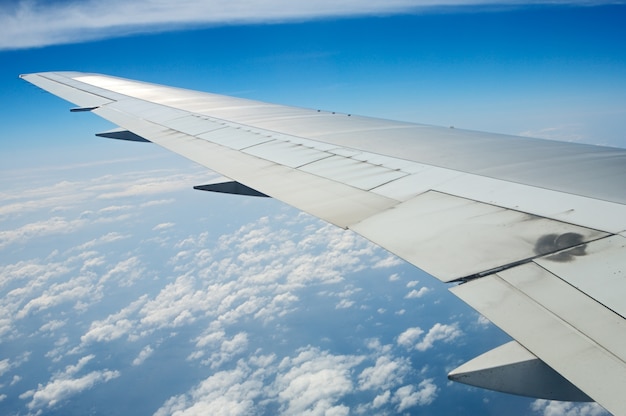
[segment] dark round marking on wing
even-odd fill
[[[586,244],[584,244],[584,236],[578,233],[568,232],[569,233],[557,234],[547,234],[540,237],[537,241],[534,248],[534,252],[539,255],[554,253],[556,253],[547,257],[547,259],[559,262],[566,262],[573,261],[576,256],[582,256],[586,254]]]

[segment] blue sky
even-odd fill
[[[505,341],[506,337],[448,294],[445,286],[363,242],[274,201],[235,199],[190,190],[210,178],[212,173],[152,146],[93,138],[94,133],[112,128],[108,123],[88,114],[69,114],[67,103],[17,79],[20,73],[56,70],[89,71],[286,104],[425,123],[624,147],[626,126],[626,7],[618,2],[531,2],[447,1],[445,8],[428,2],[398,0],[394,2],[274,2],[232,1],[229,9],[178,1],[174,7],[156,1],[120,2],[18,2],[0,5],[0,85],[3,128],[0,140],[0,266],[5,279],[0,285],[3,315],[17,317],[0,325],[5,337],[0,344],[0,408],[9,413],[85,414],[90,402],[101,410],[115,397],[130,401],[128,386],[149,382],[131,395],[145,404],[140,413],[198,410],[227,399],[233,409],[249,410],[266,399],[265,412],[299,413],[316,405],[335,411],[429,414],[598,414],[595,408],[532,401],[448,384],[444,373],[455,365]],[[293,389],[334,369],[334,384],[325,397]],[[259,277],[281,281],[281,285],[257,284]],[[219,310],[226,298],[233,299],[233,309]],[[218,301],[211,295],[216,288],[227,293]],[[147,11],[140,26],[135,23],[141,10]],[[265,310],[255,299],[270,302]]]
[[[378,17],[337,17],[279,24],[235,25],[116,38],[84,43],[2,51],[2,96],[7,103],[6,120],[22,120],[30,107],[29,86],[14,82],[17,73],[63,69],[99,72],[284,103],[429,123],[516,134],[522,133],[573,140],[619,145],[622,137],[626,91],[623,18],[623,6],[535,6],[525,7],[469,7],[445,9],[418,9],[415,13]],[[3,38],[20,34],[7,33]],[[40,113],[39,117],[55,117]]]

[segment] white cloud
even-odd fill
[[[87,344],[97,342],[104,342],[114,340],[130,333],[133,329],[135,324],[129,317],[135,313],[140,308],[144,305],[147,300],[147,296],[142,296],[115,314],[110,315],[103,320],[97,320],[92,322],[89,329],[81,338],[81,344]]]
[[[125,287],[131,286],[136,280],[140,278],[145,271],[145,269],[141,264],[140,260],[137,256],[133,256],[120,261],[105,274],[101,278],[98,283],[101,284],[113,277],[118,277],[120,286]]]
[[[212,351],[209,358],[203,361],[203,364],[208,364],[213,369],[218,368],[224,363],[232,360],[234,356],[241,355],[248,348],[248,337],[246,333],[241,332],[234,335],[231,339],[227,339],[223,336],[216,340],[217,342],[207,342],[207,338],[204,338],[195,345],[200,346],[210,346]]]
[[[446,324],[436,323],[430,329],[420,342],[416,342],[424,332],[421,328],[417,327],[409,328],[400,334],[397,339],[398,344],[408,349],[416,348],[419,351],[425,351],[431,348],[436,341],[449,342],[459,337],[463,334],[456,323],[450,325]]]
[[[116,213],[122,211],[127,211],[133,209],[133,206],[129,205],[113,205],[106,207],[102,208],[97,211],[99,213],[106,213],[104,214],[111,213]]]
[[[154,200],[143,203],[140,206],[140,208],[143,208],[156,206],[174,203],[176,200],[172,198],[168,199],[166,199]]]
[[[79,276],[67,281],[51,284],[49,288],[45,289],[40,295],[30,300],[16,313],[15,318],[20,319],[25,318],[31,314],[40,312],[63,303],[70,302],[74,303],[88,299],[98,299],[102,294],[94,288],[93,283],[88,276]]]
[[[531,406],[531,410],[543,416],[602,416],[609,415],[609,413],[596,403],[578,403],[554,401],[539,399],[532,402]]]
[[[115,205],[94,209],[88,208],[96,199],[124,198],[166,193],[188,188],[200,174],[178,174],[167,171],[149,170],[142,172],[131,172],[114,176],[105,175],[92,179],[70,182],[64,181],[52,186],[48,189],[34,188],[24,190],[16,195],[4,194],[0,196],[0,202],[13,201],[0,208],[0,216],[8,218],[26,212],[40,213],[52,209],[56,216],[30,222],[10,229],[5,225],[0,233],[0,250],[14,244],[24,244],[36,238],[53,235],[72,234],[95,223],[109,223],[127,220],[137,213],[133,205],[127,204]],[[61,211],[67,211],[81,206],[83,212],[70,219],[68,212],[63,216],[57,214]],[[108,240],[87,242],[86,246],[114,241],[110,238],[123,238],[119,233],[111,233]],[[0,31],[4,30],[0,22]]]
[[[52,369],[79,353],[102,348],[90,344],[117,340],[116,344],[144,340],[131,348],[136,352],[124,361],[137,367],[154,354],[154,338],[146,339],[159,330],[165,330],[157,336],[170,337],[179,328],[195,322],[212,329],[195,340],[196,333],[188,338],[194,350],[189,358],[200,360],[227,377],[236,364],[245,377],[225,390],[232,400],[220,393],[205,401],[201,388],[173,398],[169,403],[186,414],[218,413],[219,408],[249,413],[256,396],[248,393],[258,387],[256,394],[286,411],[323,412],[330,414],[346,414],[350,410],[341,399],[362,384],[373,390],[379,385],[395,385],[389,377],[402,377],[405,361],[391,357],[373,362],[382,354],[389,354],[393,346],[380,346],[370,357],[334,355],[330,352],[307,348],[280,362],[271,354],[256,363],[246,357],[254,340],[235,324],[276,324],[279,331],[287,330],[274,320],[299,308],[302,287],[319,296],[333,297],[347,307],[362,289],[343,282],[347,274],[370,267],[384,257],[384,252],[351,232],[324,225],[309,216],[297,216],[289,230],[274,215],[248,224],[220,239],[209,232],[194,233],[179,241],[182,255],[157,259],[155,267],[166,266],[157,272],[149,271],[157,286],[141,282],[118,298],[101,296],[110,286],[126,280],[128,275],[149,266],[149,256],[143,255],[140,246],[129,254],[123,244],[119,249],[115,243],[123,239],[138,239],[132,228],[89,236],[70,248],[63,242],[43,260],[34,259],[0,267],[7,290],[0,299],[0,317],[7,316],[9,320],[34,314],[41,319],[38,335],[53,343],[51,336],[57,331],[55,349],[47,348]],[[20,383],[34,389],[23,394],[33,412],[45,411],[81,392],[119,376],[118,372],[87,356],[48,379],[37,380],[41,385]],[[127,211],[132,201],[97,200],[90,208],[92,218]],[[98,305],[75,321],[65,306],[100,299]],[[125,187],[94,180],[89,187],[104,186],[98,191],[113,192]],[[354,370],[365,359],[370,360],[368,371]],[[169,227],[157,227],[167,236],[177,234]],[[267,367],[268,379],[257,375],[260,367]],[[142,225],[167,224],[162,219]],[[74,207],[74,212],[85,212],[84,207]],[[177,242],[173,237],[168,244],[171,249]],[[211,333],[218,334],[212,342],[209,338]],[[83,333],[78,345],[76,335]],[[48,315],[54,305],[58,308]],[[372,396],[383,391],[372,391]]]
[[[80,188],[77,182],[61,181],[54,184],[43,186],[38,185],[25,189],[12,190],[0,193],[0,217],[15,217],[27,213],[44,209],[57,209],[71,205],[83,203],[88,199],[86,195],[76,191]]]
[[[359,388],[362,390],[377,389],[381,389],[385,390],[394,387],[402,382],[404,377],[411,369],[411,365],[408,359],[404,358],[398,358],[394,360],[387,356],[381,356],[376,361],[375,365],[364,369],[359,376]]]
[[[293,293],[303,288],[318,284],[328,284],[341,281],[343,274],[361,270],[376,259],[374,246],[351,232],[344,231],[331,226],[323,226],[310,234],[302,231],[274,230],[268,226],[275,218],[262,218],[257,221],[243,226],[233,233],[213,238],[214,248],[207,232],[189,236],[173,245],[184,249],[170,259],[169,264],[180,275],[154,295],[144,298],[134,310],[113,314],[101,320],[95,321],[81,339],[83,343],[112,341],[123,336],[144,337],[156,330],[188,325],[199,319],[211,318],[213,330],[219,330],[247,318],[259,319],[265,324],[297,309],[299,297]],[[137,256],[119,262],[100,280],[99,285],[111,276],[125,276],[142,270]],[[359,291],[348,286],[343,292],[328,292],[329,296],[341,296],[339,307],[352,306],[346,297]],[[191,353],[190,358],[209,357],[207,363],[217,367],[225,361],[200,351]],[[308,216],[298,217],[305,223],[321,224]],[[300,244],[307,246],[307,251],[303,253]]]
[[[421,328],[417,327],[411,327],[406,330],[399,335],[397,339],[398,344],[411,349],[419,338],[424,332]]]
[[[572,141],[576,142],[584,140],[584,136],[580,133],[582,126],[577,124],[572,124],[568,125],[564,125],[553,127],[548,127],[537,130],[531,130],[520,132],[519,135],[522,136],[540,138],[564,141]]]
[[[404,297],[407,299],[413,299],[420,298],[426,294],[427,293],[431,291],[432,290],[426,287],[423,287],[418,290],[413,289]]]
[[[10,383],[10,386],[12,386],[16,384],[22,380],[22,377],[18,375],[14,375]]]
[[[218,298],[225,296],[224,292],[229,286],[222,286],[221,290],[210,293],[196,287],[197,280],[189,275],[185,275],[177,278],[175,282],[165,286],[155,298],[147,302],[142,308],[140,312],[142,325],[149,327],[163,328],[164,327],[176,327],[196,321],[196,313],[206,310],[215,305],[211,298]]]
[[[365,358],[361,356],[333,355],[327,352],[320,351],[316,348],[309,347],[304,349],[294,358],[286,358],[280,364],[279,368],[287,371],[277,374],[275,385],[279,400],[282,404],[281,410],[286,414],[311,415],[341,413],[345,411],[345,406],[337,406],[337,401],[344,395],[353,391],[353,385],[350,375],[350,370]]]
[[[189,188],[190,180],[192,175],[182,175],[177,175],[155,177],[135,178],[134,181],[124,184],[118,182],[110,185],[101,185],[88,188],[92,191],[107,191],[105,192],[99,192],[97,197],[101,199],[117,199],[125,197],[131,197],[153,195],[176,191],[183,189]]]
[[[0,376],[1,376],[11,368],[9,359],[2,359],[4,360],[0,360]]]
[[[434,342],[438,341],[449,342],[457,338],[462,335],[462,331],[459,329],[457,324],[453,324],[451,325],[436,323],[428,332],[424,337],[423,340],[416,345],[415,348],[420,351],[425,351],[433,346]]]
[[[491,325],[491,323],[487,318],[480,314],[479,313],[476,322],[478,325],[479,326],[485,328]]]
[[[290,292],[283,292],[275,295],[273,299],[264,306],[262,306],[254,316],[253,318],[262,319],[265,324],[272,320],[285,315],[290,312],[296,309],[289,306],[296,303],[299,299],[298,297]]]
[[[341,299],[341,300],[335,307],[335,309],[344,309],[351,308],[355,303],[354,301],[346,299]]]
[[[64,371],[54,374],[49,382],[44,385],[40,384],[36,390],[30,390],[20,395],[22,399],[31,399],[27,406],[32,410],[47,408],[52,408],[60,402],[83,391],[91,388],[97,384],[107,382],[120,376],[119,371],[113,371],[106,369],[99,371],[93,371],[78,377],[74,377],[83,369],[86,364],[94,358],[94,355],[89,355],[79,359],[78,364],[67,366]]]
[[[250,23],[262,23],[312,19],[326,17],[388,14],[410,12],[447,6],[487,5],[502,4],[502,0],[351,0],[339,2],[332,0],[319,0],[307,2],[295,2],[288,0],[260,1],[256,0],[206,1],[183,0],[175,2],[166,2],[159,0],[143,0],[130,2],[121,0],[105,2],[90,0],[78,2],[58,2],[46,3],[42,0],[24,1],[16,3],[3,3],[0,15],[0,49],[24,48],[66,43],[73,43],[138,33],[155,32],[178,29],[182,27]],[[523,4],[542,3],[589,4],[589,0],[564,0],[560,1],[536,0],[520,0],[512,3]],[[594,3],[612,3],[607,0]]]
[[[167,229],[172,227],[175,226],[175,223],[171,222],[164,222],[166,223],[161,223],[154,226],[152,230],[155,231],[159,231]]]
[[[20,261],[16,263],[3,266],[0,265],[0,275],[2,275],[0,282],[0,288],[15,282],[19,280],[23,280],[31,284],[35,281],[37,285],[42,285],[46,282],[67,273],[70,269],[66,264],[59,262],[42,263],[40,259],[31,259],[26,261]],[[9,292],[7,296],[11,297],[19,296],[29,291],[24,285]]]
[[[374,338],[366,340],[365,344],[367,348],[376,352],[380,354],[386,354],[390,352],[392,348],[392,345],[388,344],[383,345],[380,341],[380,340],[376,338]]]
[[[254,414],[255,400],[263,393],[263,370],[255,371],[243,362],[238,362],[236,369],[217,372],[203,381],[188,393],[170,398],[166,401],[162,407],[155,412],[155,416],[174,415],[178,416],[223,415],[245,415]]]
[[[82,244],[75,249],[79,251],[88,249],[98,245],[112,243],[120,240],[129,238],[131,235],[125,235],[118,232],[110,232],[102,236]]]
[[[420,406],[431,404],[436,398],[438,389],[436,385],[434,384],[432,379],[426,379],[418,384],[418,388],[416,391],[414,385],[409,385],[401,387],[394,393],[393,402],[397,404],[397,411],[402,412],[409,408],[419,405]]]
[[[62,320],[52,320],[42,325],[39,329],[39,331],[46,332],[46,331],[53,332],[58,329],[66,325],[67,321],[66,320],[60,321]]]
[[[385,268],[389,268],[394,267],[400,265],[404,263],[401,259],[396,256],[392,255],[388,255],[388,256],[380,260],[373,264],[372,268],[374,269]]]
[[[53,217],[48,219],[35,222],[10,230],[0,231],[0,250],[12,244],[23,244],[32,239],[54,234],[68,234],[73,233],[87,223],[87,220],[81,219],[68,220],[62,217]]]
[[[0,267],[0,273],[3,277],[0,288],[7,287],[0,299],[0,334],[15,331],[16,321],[37,314],[49,322],[40,324],[40,332],[52,333],[67,324],[67,320],[53,319],[43,314],[55,307],[68,308],[65,305],[80,311],[86,310],[101,300],[104,296],[106,287],[98,283],[98,269],[103,267],[107,259],[95,250],[80,250],[77,246],[66,250],[61,254],[57,249],[45,259],[31,259]]]
[[[142,364],[148,358],[152,355],[154,351],[152,347],[148,345],[142,349],[136,358],[132,361],[132,365],[134,366],[138,366]]]
[[[198,277],[213,279],[220,275],[220,283],[213,286],[211,297],[218,301],[220,297],[220,288],[228,284],[228,293],[238,295],[230,298],[229,302],[242,302],[236,298],[244,294],[248,300],[254,294],[260,299],[251,299],[258,303],[259,316],[267,317],[268,309],[275,310],[280,307],[286,308],[298,299],[293,292],[303,287],[309,287],[314,284],[328,284],[341,281],[343,273],[358,271],[368,263],[368,257],[374,250],[373,246],[352,233],[343,231],[331,226],[323,226],[312,234],[295,234],[283,229],[276,231],[268,228],[267,219],[261,219],[255,223],[245,225],[234,233],[220,237],[217,251],[202,258],[221,258],[210,263],[199,272]],[[188,237],[184,241],[185,251],[171,261],[175,264],[181,264],[179,271],[196,269],[195,262],[187,261],[196,253],[201,253],[195,249],[205,250],[206,243],[203,238]],[[274,299],[268,304],[257,301],[270,297]],[[262,232],[251,232],[257,228]],[[218,311],[224,311],[221,306]]]
[[[269,405],[273,407],[277,402],[281,404],[281,414],[316,415],[348,415],[350,410],[347,406],[337,403],[344,395],[353,392],[353,384],[351,380],[351,370],[365,358],[360,356],[336,355],[311,347],[307,347],[298,351],[295,357],[286,357],[277,364],[274,355],[258,356],[238,360],[235,368],[218,372],[210,376],[186,393],[169,398],[154,415],[161,416],[174,414],[178,416],[203,415],[244,415],[260,413],[263,406]],[[377,401],[380,407],[389,401],[391,393],[387,392],[386,399],[384,394]]]
[[[45,407],[52,408],[61,401],[66,399],[83,391],[91,388],[95,385],[119,377],[120,373],[117,371],[104,370],[102,371],[94,371],[77,378],[58,378],[54,379],[44,386],[39,385],[38,390],[26,392],[21,398],[26,398],[32,394],[32,400],[28,404],[28,409],[37,409]]]
[[[388,403],[390,398],[391,394],[389,390],[388,390],[383,393],[375,397],[372,403],[372,407],[374,408],[378,408]]]

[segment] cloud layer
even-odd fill
[[[0,345],[7,353],[0,357],[0,401],[18,413],[62,412],[103,397],[115,413],[111,392],[130,389],[152,408],[138,413],[194,415],[209,414],[392,414],[419,411],[419,407],[443,405],[465,387],[447,387],[442,374],[460,362],[458,343],[489,332],[487,324],[476,325],[476,314],[458,314],[449,306],[438,306],[445,288],[433,282],[427,291],[415,277],[421,274],[353,233],[332,226],[270,200],[253,201],[230,196],[205,195],[191,191],[191,184],[205,181],[204,175],[163,170],[91,175],[76,174],[72,183],[49,177],[54,192],[36,192],[41,183],[27,192],[6,191],[0,194],[0,205],[11,208],[0,212],[0,244]],[[550,402],[537,401],[532,410],[542,414],[597,415],[580,406],[561,407]],[[41,226],[56,221],[74,225],[72,229]],[[171,374],[184,383],[172,390]],[[149,383],[155,379],[168,387],[160,390]],[[237,218],[228,225],[223,218]]]
[[[163,364],[164,345],[178,337],[178,330],[186,334],[178,340],[186,346],[178,361],[206,373],[203,380],[182,394],[161,396],[161,413],[202,414],[247,414],[264,406],[285,414],[345,414],[350,411],[345,398],[358,394],[362,410],[385,409],[406,409],[431,403],[440,387],[418,375],[403,349],[374,340],[358,343],[363,352],[338,353],[327,346],[316,328],[312,340],[299,340],[310,333],[288,323],[298,314],[313,325],[310,296],[326,306],[319,312],[334,315],[335,307],[364,314],[394,308],[389,302],[381,303],[347,277],[373,270],[384,281],[402,263],[358,236],[285,208],[224,229],[202,225],[202,215],[178,213],[171,206],[198,206],[195,212],[205,211],[197,204],[184,202],[186,198],[205,197],[190,190],[189,184],[205,179],[169,171],[150,171],[100,176],[55,183],[53,192],[4,192],[0,197],[6,208],[0,215],[2,249],[14,255],[0,257],[0,312],[0,342],[17,345],[27,339],[38,339],[36,350],[25,355],[0,359],[0,391],[5,400],[18,396],[25,409],[35,413],[64,407],[108,385],[124,383],[129,374]],[[28,376],[29,360],[45,360],[51,371]],[[407,288],[397,272],[395,288],[400,296]],[[121,360],[111,360],[108,352],[125,351]],[[276,346],[268,344],[267,337],[281,341]],[[47,241],[37,253],[32,246]],[[232,198],[233,203],[247,203],[244,199]],[[416,300],[406,300],[407,305],[416,305]],[[5,388],[15,383],[14,392]],[[66,226],[43,226],[58,223]]]
[[[0,7],[0,50],[27,48],[69,43],[77,43],[138,33],[159,32],[184,28],[232,24],[260,23],[294,21],[330,17],[375,15],[413,12],[450,6],[465,6],[510,4],[562,4],[587,5],[614,2],[609,0],[604,1],[574,0],[522,0],[504,2],[500,0],[351,0],[338,2],[333,0],[320,0],[304,2],[285,0],[260,1],[256,0],[208,1],[183,0],[175,2],[163,0],[143,0],[130,2],[122,0],[106,2],[95,0],[46,2],[42,0],[21,0],[15,4],[5,2]]]

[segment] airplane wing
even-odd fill
[[[90,111],[120,127],[99,136],[153,142],[217,172],[233,181],[200,187],[207,190],[273,197],[336,225],[354,231],[450,285],[451,291],[516,339],[487,353],[450,372],[451,379],[495,390],[557,400],[594,400],[614,414],[626,414],[623,395],[626,383],[626,150],[429,126],[278,105],[163,86],[104,75],[73,72],[23,74],[21,78],[77,105],[72,111]]]

